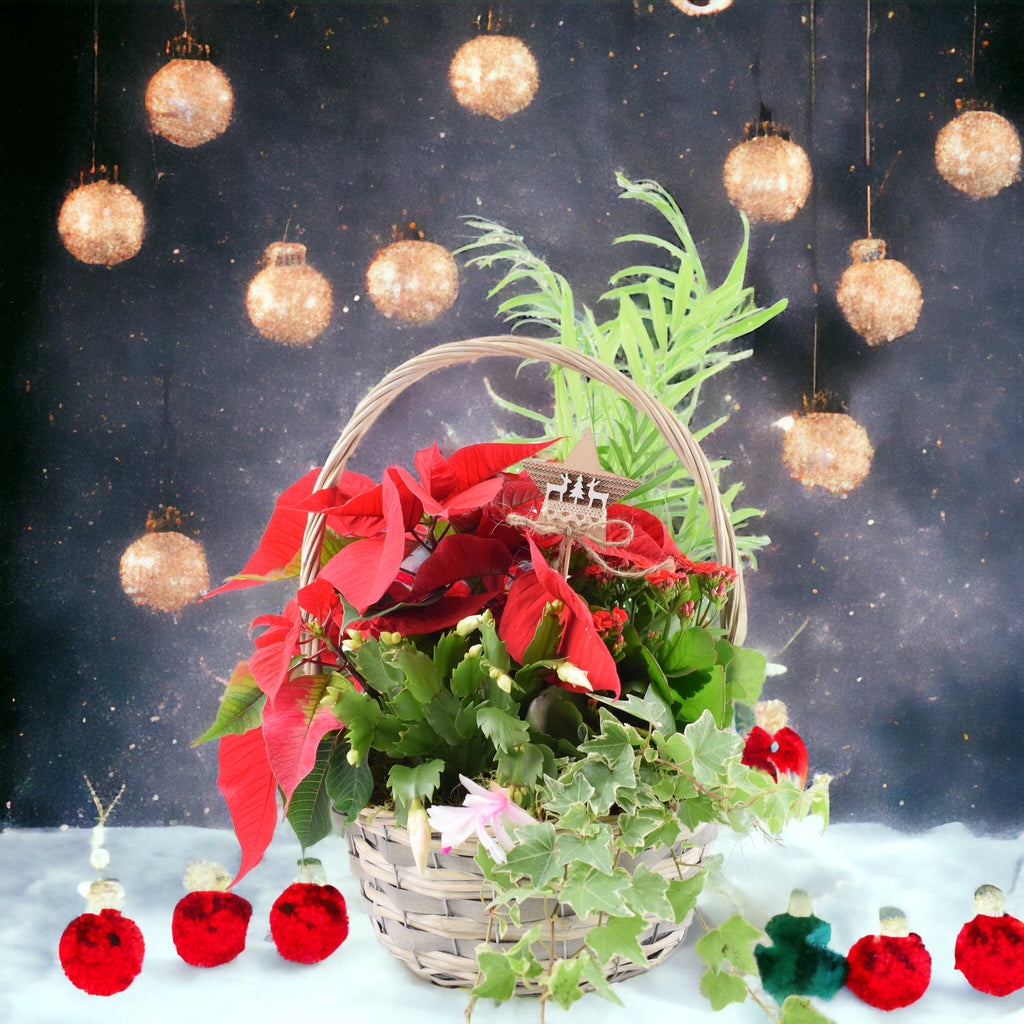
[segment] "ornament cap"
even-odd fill
[[[893,906],[886,906],[879,909],[880,934],[884,936],[902,938],[909,936],[910,932],[905,913],[900,908]]]
[[[787,911],[788,914],[794,917],[809,917],[813,916],[811,896],[808,890],[798,888],[794,888],[791,893]]]
[[[306,260],[306,246],[300,243],[275,242],[266,247],[264,254],[264,263],[268,266],[291,266],[305,264]]]
[[[851,262],[856,263],[869,262],[886,259],[886,243],[883,239],[871,238],[856,241],[852,243],[849,250]]]
[[[1000,917],[1005,914],[1005,897],[1001,889],[993,885],[985,884],[977,889],[974,894],[974,910],[977,915]]]

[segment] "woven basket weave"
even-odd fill
[[[364,906],[384,947],[417,974],[444,987],[471,987],[477,980],[476,950],[479,943],[495,938],[488,926],[489,894],[475,859],[475,838],[445,855],[435,835],[425,876],[415,868],[407,830],[396,825],[394,816],[382,810],[366,810],[346,830],[351,869],[360,882]],[[542,361],[580,373],[615,390],[651,419],[668,445],[700,489],[712,527],[718,561],[736,568],[738,576],[721,618],[728,636],[736,645],[742,643],[746,630],[745,592],[733,530],[710,465],[694,438],[667,407],[612,367],[583,354],[543,341],[506,334],[442,344],[415,356],[386,375],[357,406],[327,458],[316,484],[317,490],[334,486],[363,436],[390,404],[410,386],[435,371],[497,355]],[[646,956],[643,964],[621,959],[605,966],[608,980],[621,980],[651,968],[667,956],[683,939],[688,923],[653,921],[639,940]],[[707,825],[676,850],[649,850],[638,859],[668,878],[685,877],[697,870],[715,827]],[[312,582],[318,571],[326,524],[325,514],[310,514],[303,542],[299,580],[300,587]],[[570,955],[581,947],[589,923],[569,912],[556,918],[556,953]],[[524,928],[544,917],[543,907],[524,905],[522,916]],[[523,934],[510,929],[496,946],[513,943]],[[305,672],[319,671],[309,647]]]

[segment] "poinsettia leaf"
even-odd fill
[[[277,787],[267,754],[262,729],[258,728],[240,735],[227,735],[221,738],[218,745],[218,786],[227,804],[236,836],[241,846],[241,863],[232,886],[260,862],[273,837],[277,819]]]
[[[455,582],[500,574],[504,576],[512,562],[512,556],[505,544],[500,541],[468,534],[449,534],[442,538],[424,562],[418,567],[409,601],[415,601],[436,590],[445,589]]]
[[[296,674],[283,683],[265,705],[263,715],[263,730],[269,759],[288,806],[295,788],[312,769],[316,761],[318,747],[325,734],[339,729],[339,721],[330,707],[321,706],[320,701],[325,694],[328,677],[322,674],[310,675]]]
[[[337,734],[324,736],[317,749],[315,762],[311,770],[296,786],[289,801],[286,816],[303,850],[313,845],[333,832],[332,805],[326,783],[327,768],[331,752],[337,742]]]
[[[200,600],[206,600],[217,594],[254,585],[274,579],[284,578],[288,573],[287,569],[300,549],[308,518],[307,514],[295,508],[296,504],[311,494],[320,471],[314,468],[289,487],[279,496],[267,527],[256,550],[241,571],[220,586],[206,593]]]
[[[340,598],[337,592],[329,582],[321,576],[317,576],[310,584],[298,590],[296,597],[299,607],[321,625],[327,623],[333,612],[339,606]]]
[[[262,709],[266,698],[253,678],[247,662],[239,662],[232,674],[221,700],[217,716],[212,726],[190,744],[193,747],[228,734],[242,734],[259,726],[262,718]]]
[[[254,621],[253,625],[268,623],[270,627],[255,639],[256,649],[249,659],[249,667],[254,678],[262,691],[271,699],[288,676],[293,658],[298,652],[302,629],[300,609],[295,599],[289,602],[281,616],[263,616]]]

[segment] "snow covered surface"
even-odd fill
[[[95,877],[89,866],[89,830],[14,830],[0,834],[0,1021],[10,1024],[62,1021],[89,1024],[94,1021],[209,1022],[234,1019],[259,1024],[300,1018],[307,1021],[357,1020],[461,1024],[466,994],[430,986],[393,961],[374,938],[349,871],[343,840],[332,837],[313,850],[348,901],[352,925],[349,939],[329,960],[311,967],[282,961],[269,938],[267,923],[271,902],[294,878],[298,849],[286,826],[281,829],[265,859],[237,888],[255,906],[245,952],[231,964],[206,970],[189,967],[177,957],[169,934],[172,908],[184,892],[180,880],[188,860],[213,859],[233,869],[238,849],[231,832],[187,827],[133,829],[107,828],[105,845],[112,858],[108,874],[119,877],[129,893],[124,913],[136,921],[146,940],[144,970],[126,991],[109,998],[87,996],[67,982],[56,956],[59,937],[67,923],[85,909],[77,884]],[[758,925],[785,909],[792,887],[811,891],[816,914],[833,924],[832,948],[845,954],[858,937],[874,932],[880,905],[899,905],[933,956],[932,983],[921,1001],[894,1013],[900,1024],[941,1024],[968,1021],[1024,1022],[1024,990],[1002,999],[975,992],[953,967],[953,947],[959,927],[972,916],[972,894],[977,885],[988,882],[1005,890],[1008,912],[1024,919],[1024,885],[1020,883],[1024,838],[979,838],[957,823],[912,836],[871,824],[839,824],[822,833],[813,820],[788,830],[780,847],[766,841],[723,836],[716,844],[739,909]],[[695,925],[685,943],[660,968],[617,987],[624,1009],[589,995],[566,1014],[553,1006],[547,1013],[547,1023],[573,1019],[590,1024],[631,1020],[731,1024],[769,1020],[752,1001],[714,1013],[698,991],[702,966],[692,947],[700,928]],[[473,1016],[477,1024],[512,1024],[539,1019],[536,1000],[519,999],[505,1005],[479,1004]],[[845,990],[818,1008],[839,1024],[878,1022],[889,1016],[862,1003]],[[715,924],[734,909],[716,896],[703,898],[702,913]]]

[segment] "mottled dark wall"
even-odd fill
[[[18,826],[89,822],[93,813],[80,773],[109,789],[126,782],[119,823],[227,822],[215,786],[215,748],[187,748],[213,712],[221,678],[248,652],[247,622],[283,598],[249,591],[186,609],[178,621],[136,610],[119,589],[117,565],[151,508],[170,501],[190,513],[216,580],[238,569],[258,537],[277,492],[324,457],[354,403],[389,367],[437,342],[495,331],[489,276],[467,269],[457,306],[429,327],[403,328],[377,314],[363,295],[363,271],[396,222],[412,219],[452,249],[466,238],[458,217],[476,213],[507,224],[570,279],[582,301],[595,303],[609,275],[638,254],[611,241],[627,231],[663,231],[655,214],[617,199],[613,172],[659,180],[680,202],[714,281],[721,280],[742,235],[721,185],[721,164],[763,101],[808,151],[816,174],[812,201],[791,223],[753,228],[749,277],[763,306],[787,296],[790,310],[750,340],[755,354],[706,391],[702,420],[732,413],[706,449],[730,460],[773,541],[750,578],[751,642],[789,670],[769,683],[809,742],[813,768],[835,773],[834,816],[915,827],[959,818],[980,828],[1021,829],[1024,819],[1019,713],[1021,504],[1021,186],[972,202],[937,177],[931,149],[958,96],[969,96],[973,2],[873,4],[870,168],[864,162],[865,5],[845,0],[809,2],[739,2],[717,17],[687,19],[666,2],[506,3],[494,7],[535,52],[543,80],[532,106],[502,123],[465,113],[446,88],[447,63],[486,3],[188,3],[187,15],[235,87],[235,119],[223,138],[182,151],[149,133],[142,96],[182,18],[171,3],[100,3],[97,160],[113,164],[146,207],[147,235],[139,255],[112,270],[84,266],[63,250],[54,227],[61,200],[90,164],[93,141],[93,3],[5,4],[8,156],[2,173],[4,686],[0,762],[5,821]],[[819,322],[817,384],[841,395],[878,449],[871,477],[847,498],[806,491],[781,469],[779,417],[796,410],[811,385],[814,312]],[[873,351],[845,324],[832,297],[851,242],[865,234],[867,184],[874,189],[873,230],[920,279],[926,303],[914,334]],[[332,327],[308,349],[290,351],[259,336],[246,317],[243,296],[265,246],[288,232],[335,288]],[[359,454],[369,472],[437,439],[485,440],[500,421],[475,370],[458,370],[411,391]],[[1024,12],[1018,3],[979,2],[975,93],[1024,126]],[[500,387],[543,402],[541,380],[501,363],[483,369]]]

